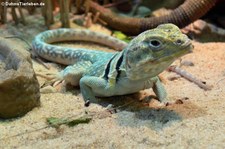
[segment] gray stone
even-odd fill
[[[30,56],[18,51],[21,51],[20,46],[13,46],[16,45],[14,42],[1,38],[0,38],[0,51],[1,59],[0,64],[1,62],[0,73],[0,118],[11,118],[21,116],[25,114],[31,110],[35,107],[40,105],[40,97],[39,84],[37,80],[36,76],[32,67],[32,64]]]

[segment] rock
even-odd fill
[[[0,53],[1,57],[0,64],[1,62],[0,79],[0,118],[11,118],[21,116],[25,114],[29,111],[35,107],[40,105],[40,97],[39,84],[36,78],[32,65],[31,58],[23,53],[19,52],[20,47],[19,49],[18,45],[3,38],[0,38]]]
[[[198,41],[203,42],[224,42],[225,40],[225,29],[218,27],[217,26],[207,22],[203,20],[197,19],[199,20],[197,20],[191,24],[182,29],[182,32],[188,35],[192,38]]]

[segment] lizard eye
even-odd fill
[[[153,39],[155,40],[151,40],[149,43],[149,46],[155,48],[157,48],[161,46],[162,44],[159,40]]]

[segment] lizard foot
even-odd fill
[[[50,84],[53,86],[57,86],[59,84],[63,81],[63,76],[59,73],[49,73],[44,75],[42,74],[36,73],[36,75],[46,79],[47,80],[45,84],[49,85]]]
[[[90,103],[90,100],[86,100],[84,105],[85,107],[89,107]]]
[[[89,97],[88,99],[83,101],[85,102],[84,105],[85,107],[89,107],[91,103],[98,103],[100,99],[94,98],[90,99]]]

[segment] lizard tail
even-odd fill
[[[35,37],[32,43],[32,48],[35,53],[41,57],[48,60],[62,64],[68,65],[76,63],[78,61],[82,60],[95,61],[95,57],[103,54],[103,56],[105,52],[85,49],[83,48],[69,48],[60,46],[52,45],[51,43],[67,41],[88,41],[97,43],[105,45],[113,48],[116,50],[121,50],[128,44],[126,43],[113,37],[103,34],[95,32],[89,30],[77,29],[72,29],[60,28],[62,29],[50,30],[46,31],[39,34]]]

